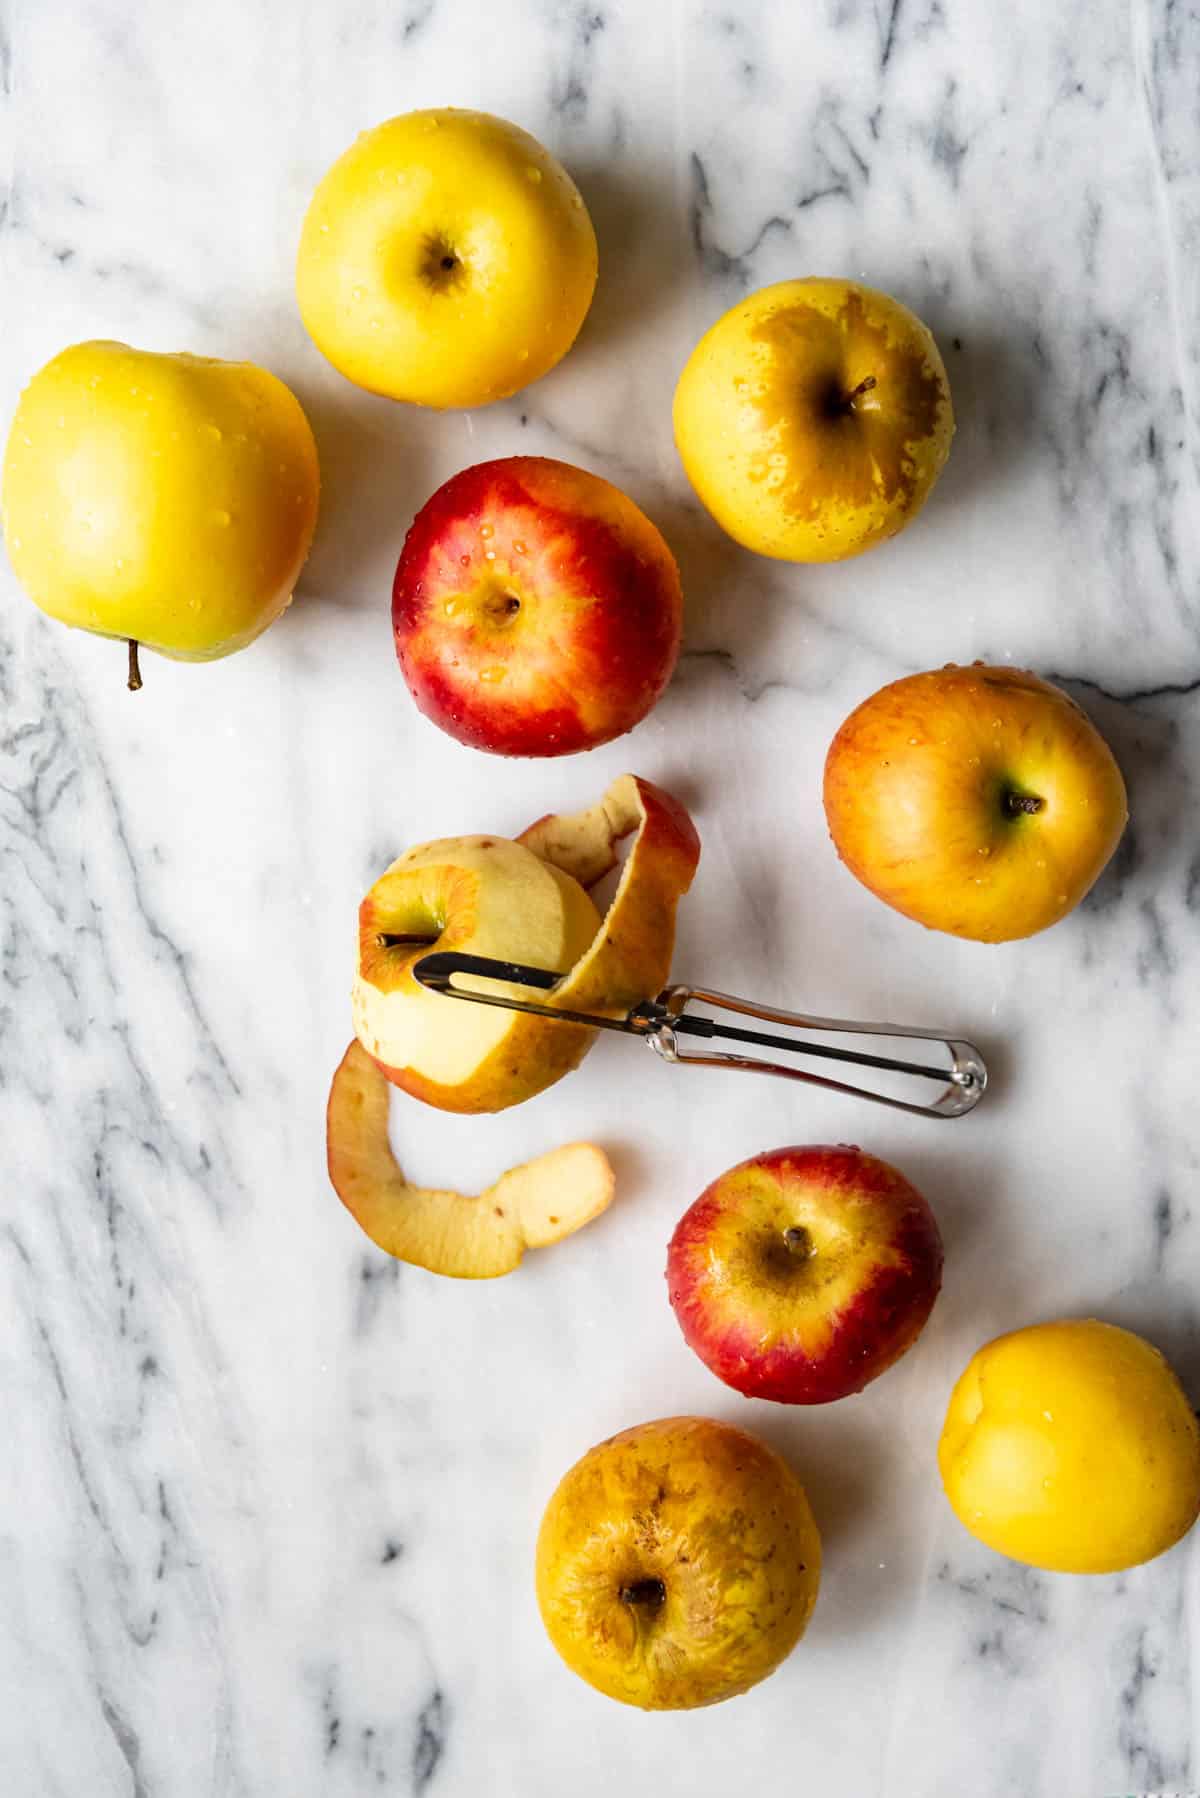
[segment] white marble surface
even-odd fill
[[[320,439],[326,495],[318,542],[293,612],[248,653],[207,669],[147,659],[145,692],[125,695],[119,649],[43,622],[5,574],[0,612],[2,911],[0,1330],[5,1436],[0,1484],[0,1789],[7,1798],[343,1798],[378,1791],[448,1798],[815,1792],[892,1798],[1065,1798],[1200,1786],[1197,1543],[1126,1577],[1076,1581],[1019,1570],[970,1541],[941,1497],[933,1446],[951,1379],[986,1335],[1051,1314],[1090,1311],[1143,1327],[1197,1380],[1200,944],[1197,376],[1200,365],[1200,18],[1189,0],[727,0],[408,0],[10,1],[0,52],[5,149],[3,417],[30,371],[65,343],[92,335],[264,360],[303,395]],[[342,1214],[323,1174],[324,1091],[346,1037],[355,902],[403,845],[458,829],[516,830],[548,806],[584,804],[626,765],[673,787],[695,807],[706,851],[681,927],[679,974],[836,1012],[944,1019],[993,1050],[996,1090],[974,1120],[937,1127],[768,1083],[685,1075],[606,1041],[572,1080],[512,1115],[457,1124],[408,1104],[396,1132],[415,1174],[469,1180],[577,1133],[611,1146],[623,1190],[605,1220],[506,1280],[475,1288],[389,1265]],[[299,328],[290,276],[300,217],[315,180],[358,129],[411,105],[475,103],[522,121],[568,161],[595,212],[603,271],[594,313],[567,363],[525,396],[477,416],[426,417],[359,394],[324,365]],[[413,509],[458,466],[522,448],[573,458],[623,483],[664,526],[686,572],[688,652],[660,710],[625,743],[555,765],[504,764],[456,746],[415,715],[392,657],[386,612],[390,569]],[[540,1631],[529,1572],[533,1532],[553,1481],[580,1451],[618,1426],[681,1408],[742,1419],[788,1450],[808,1481],[828,1552],[815,1624],[781,1674],[738,1703],[690,1716],[644,1717],[602,1701],[562,1670]],[[1134,823],[1117,864],[1080,913],[1041,939],[995,951],[926,935],[878,905],[837,867],[818,807],[823,747],[850,705],[899,672],[981,654],[1063,676],[1114,743],[1130,783]],[[669,394],[693,337],[746,287],[800,272],[854,273],[902,296],[935,326],[951,369],[960,427],[949,469],[920,523],[872,557],[823,571],[769,566],[726,544],[691,503],[670,441]],[[664,1297],[664,1246],[678,1214],[714,1173],[759,1148],[830,1137],[862,1140],[925,1186],[947,1235],[946,1290],[917,1350],[862,1398],[807,1416],[738,1401],[685,1350]]]

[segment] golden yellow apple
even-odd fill
[[[715,1703],[744,1692],[775,1670],[802,1637],[816,1600],[821,1568],[820,1539],[803,1488],[787,1464],[769,1446],[739,1428],[704,1417],[674,1417],[633,1427],[591,1449],[562,1479],[544,1514],[536,1548],[536,1591],[549,1640],[572,1671],[608,1697],[649,1710],[686,1709]]]
[[[699,841],[687,812],[671,796],[634,775],[614,780],[601,803],[580,813],[542,818],[516,842],[494,836],[448,839],[408,851],[377,881],[360,906],[358,971],[354,991],[355,1034],[391,1081],[432,1105],[458,1112],[494,1111],[519,1103],[555,1082],[579,1063],[594,1039],[595,1030],[489,1006],[474,1006],[427,989],[415,978],[414,966],[425,954],[452,950],[559,971],[565,977],[543,1001],[567,1009],[617,1016],[661,990],[669,975],[678,902],[690,884],[699,856]],[[585,890],[615,866],[618,841],[637,833],[603,922]],[[525,990],[491,983],[486,990],[530,998]]]
[[[748,295],[723,316],[697,344],[679,380],[674,403],[675,440],[688,477],[708,511],[737,542],[761,554],[794,562],[829,562],[856,555],[894,535],[920,511],[948,455],[954,426],[949,384],[941,357],[929,329],[901,303],[875,290],[846,280],[807,278],[781,282]]]
[[[603,1151],[588,1143],[568,1144],[504,1174],[481,1195],[470,1197],[453,1190],[420,1188],[406,1181],[389,1143],[389,1083],[357,1040],[350,1045],[333,1078],[327,1110],[327,1152],[329,1176],[339,1197],[367,1235],[388,1254],[436,1273],[459,1278],[492,1278],[515,1270],[526,1248],[551,1245],[577,1230],[607,1208],[613,1195],[613,1171]]]
[[[509,396],[549,371],[570,348],[588,311],[597,277],[597,245],[590,218],[574,184],[556,159],[522,128],[486,113],[444,108],[407,113],[362,134],[321,180],[304,221],[297,263],[297,293],[303,321],[318,348],[351,381],[378,394],[435,408],[476,407]]]
[[[1101,735],[1068,694],[1025,670],[979,665],[948,667],[899,679],[865,700],[840,727],[827,754],[823,801],[833,843],[846,867],[886,904],[928,927],[975,940],[997,942],[1025,937],[1052,925],[1077,905],[1098,878],[1117,846],[1127,818],[1126,792],[1120,771]]]
[[[297,399],[277,377],[252,364],[138,350],[117,342],[95,341],[65,349],[33,377],[21,396],[8,439],[3,472],[3,526],[8,553],[19,580],[42,610],[71,626],[140,644],[177,659],[203,661],[230,654],[255,639],[288,605],[318,517],[319,467],[312,432]],[[138,684],[134,649],[130,685]]]
[[[986,1545],[1015,1560],[1055,1572],[1103,1573],[1126,1569],[1163,1553],[1190,1529],[1200,1509],[1200,1434],[1195,1415],[1173,1371],[1159,1351],[1130,1331],[1095,1320],[1072,1319],[1031,1326],[999,1337],[976,1352],[953,1390],[939,1446],[939,1463],[946,1495],[962,1523]]]

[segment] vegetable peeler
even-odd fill
[[[970,1042],[923,1028],[832,1019],[791,1012],[705,988],[676,984],[618,1016],[594,1014],[456,984],[463,976],[551,994],[565,975],[538,967],[451,951],[439,951],[420,958],[411,971],[424,988],[449,998],[490,1005],[641,1038],[665,1061],[701,1067],[722,1067],[777,1076],[868,1099],[908,1113],[939,1118],[959,1117],[972,1110],[985,1094],[988,1076],[982,1055]],[[681,1047],[681,1039],[732,1042],[935,1082],[941,1089],[930,1100],[904,1099],[811,1070],[784,1065],[776,1061],[719,1050],[695,1053]],[[943,1053],[942,1065],[932,1065],[731,1025],[688,1009],[694,1004],[811,1033],[897,1038],[934,1045]]]

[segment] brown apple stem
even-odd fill
[[[1015,817],[1022,814],[1031,815],[1038,813],[1044,806],[1045,800],[1038,796],[1008,792],[1005,796],[1005,808],[1009,815]]]
[[[873,375],[867,375],[845,398],[845,410],[850,411],[855,410],[857,400],[861,397],[875,388],[877,384],[877,378]]]
[[[437,941],[438,937],[424,933],[379,933],[376,938],[377,947],[384,948],[406,945],[418,945],[433,946]]]
[[[791,1226],[784,1231],[784,1241],[789,1253],[797,1259],[806,1259],[811,1257],[814,1251],[811,1236],[808,1230],[802,1226]]]
[[[128,641],[128,670],[127,687],[129,691],[134,692],[141,690],[143,683],[139,663],[139,642],[131,637]]]
[[[656,1577],[648,1577],[621,1587],[619,1591],[619,1598],[624,1603],[644,1607],[650,1611],[657,1611],[666,1600],[666,1590],[664,1582]]]

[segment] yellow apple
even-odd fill
[[[706,509],[735,540],[760,554],[795,562],[829,562],[856,555],[894,535],[920,511],[947,457],[954,428],[949,386],[940,353],[928,328],[902,304],[873,289],[844,280],[808,278],[778,283],[747,296],[717,321],[695,348],[678,383],[674,405],[675,438],[686,473]]]
[[[568,969],[586,950],[599,928],[600,915],[581,885],[521,845],[497,836],[451,838],[417,847],[402,855],[373,886],[360,907],[358,972],[353,993],[354,1026],[358,1039],[395,1084],[439,1108],[462,1112],[494,1111],[528,1098],[576,1066],[592,1042],[592,1033],[579,1026],[554,1022],[495,1007],[472,1005],[429,991],[413,976],[413,965],[434,947],[555,969]],[[381,941],[408,936],[417,942]]]
[[[297,264],[297,293],[303,321],[318,348],[350,381],[379,394],[436,408],[475,407],[509,396],[549,371],[570,348],[588,311],[597,277],[595,232],[578,191],[557,160],[520,127],[486,113],[444,108],[407,113],[362,134],[331,168],[316,190],[303,225]]]
[[[1128,1330],[1094,1320],[1071,1319],[1036,1325],[1001,1336],[977,1351],[953,1390],[939,1447],[939,1464],[946,1493],[961,1522],[986,1545],[1011,1558],[1046,1570],[1105,1574],[1134,1566],[1165,1552],[1190,1529],[1200,1509],[1200,1427],[1180,1383],[1159,1350]]]
[[[599,1215],[611,1202],[614,1184],[611,1166],[601,1150],[586,1142],[563,1146],[506,1173],[481,1195],[471,1198],[452,1190],[419,1188],[407,1182],[391,1150],[388,1129],[390,1087],[376,1064],[356,1041],[351,1044],[334,1076],[327,1109],[328,1170],[336,1192],[365,1233],[390,1255],[440,1274],[461,1278],[492,1278],[516,1269],[527,1247],[541,1247],[562,1239]]]
[[[536,1548],[536,1595],[550,1641],[571,1670],[607,1696],[648,1710],[685,1709],[712,1704],[743,1693],[775,1670],[802,1637],[816,1600],[820,1577],[821,1543],[803,1488],[787,1464],[767,1445],[740,1428],[702,1417],[674,1417],[633,1427],[590,1450],[563,1478],[544,1513]]]
[[[402,855],[373,887],[360,906],[358,973],[353,994],[356,1036],[391,1081],[430,1104],[457,1112],[495,1111],[522,1102],[553,1083],[578,1064],[595,1038],[593,1029],[487,1006],[476,1006],[427,990],[412,973],[417,960],[434,950],[469,953],[563,972],[564,980],[539,1002],[615,1016],[659,992],[669,975],[678,902],[692,881],[700,845],[688,814],[670,795],[633,775],[615,780],[601,803],[583,813],[539,819],[517,842],[495,837],[456,838],[421,846]],[[585,890],[615,866],[617,842],[636,830],[635,840],[603,923]],[[489,984],[488,990],[530,998],[523,989]]]
[[[1054,924],[1079,903],[1101,873],[1117,846],[1128,817],[1124,782],[1112,754],[1088,718],[1066,693],[1027,671],[979,665],[945,668],[900,679],[865,700],[840,727],[827,754],[823,798],[830,833],[842,861],[865,886],[898,911],[930,928],[989,943],[1025,937]]]
[[[3,472],[3,520],[6,545],[17,576],[39,607],[69,625],[146,646],[177,659],[203,661],[229,654],[255,639],[287,607],[316,526],[319,484],[317,452],[307,419],[291,391],[271,373],[251,364],[137,350],[118,342],[94,341],[64,350],[33,377],[21,396],[8,439]],[[135,648],[131,653],[131,686],[138,683]]]

